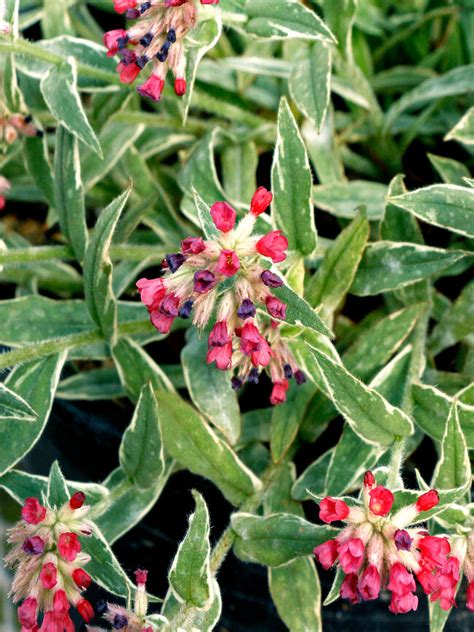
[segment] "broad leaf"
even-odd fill
[[[36,419],[38,415],[28,403],[26,400],[8,388],[2,383],[0,383],[0,419],[4,420],[9,419],[14,419],[32,421]]]
[[[466,486],[470,484],[472,479],[471,468],[468,450],[459,420],[458,405],[456,400],[452,406],[449,413],[444,434],[441,445],[441,455],[436,467],[433,479],[436,488],[445,489],[452,489]]]

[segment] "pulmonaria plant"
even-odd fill
[[[7,566],[16,570],[10,594],[14,603],[22,601],[18,609],[18,618],[22,626],[22,632],[74,632],[75,628],[69,613],[71,605],[75,607],[85,621],[89,622],[94,615],[93,606],[80,594],[91,585],[91,577],[83,568],[91,558],[82,551],[80,537],[92,535],[92,527],[86,518],[89,507],[84,504],[86,498],[82,492],[77,492],[60,508],[43,506],[37,498],[27,498],[22,508],[22,520],[8,532],[8,542],[14,546],[5,559]],[[39,614],[44,612],[42,623],[38,623]]]
[[[272,290],[283,285],[283,280],[265,265],[263,257],[279,264],[287,258],[288,241],[279,229],[263,235],[253,235],[257,217],[267,209],[272,199],[272,194],[261,186],[253,196],[249,212],[236,226],[236,211],[226,202],[216,202],[209,210],[218,234],[212,239],[205,240],[199,237],[188,237],[182,241],[180,252],[168,254],[164,262],[164,277],[153,279],[142,278],[137,283],[143,303],[147,306],[153,325],[163,334],[168,333],[176,317],[185,319],[193,317],[193,324],[202,330],[216,314],[216,321],[208,337],[207,363],[214,363],[219,370],[232,370],[231,386],[237,391],[245,382],[258,383],[261,369],[267,369],[273,384],[270,402],[276,405],[285,401],[290,378],[294,376],[298,386],[306,379],[281,335],[279,327],[286,316],[286,304],[273,294]]]
[[[187,86],[185,77],[186,65],[185,36],[196,27],[198,19],[197,0],[151,0],[140,3],[135,0],[114,0],[114,8],[119,13],[125,13],[125,18],[136,21],[127,29],[115,29],[106,33],[103,38],[109,56],[120,55],[121,61],[117,67],[122,82],[131,84],[148,64],[153,68],[148,79],[137,88],[139,94],[155,101],[160,100],[167,74],[170,68],[175,78],[174,87],[177,96],[185,95]],[[203,5],[218,4],[219,0],[199,0]]]
[[[42,131],[35,127],[32,121],[32,116],[18,113],[10,113],[0,101],[0,147],[11,145],[17,140],[18,136],[33,137],[42,135]]]
[[[377,484],[372,473],[368,471],[364,478],[362,507],[350,507],[341,499],[327,497],[321,501],[319,517],[324,522],[344,521],[346,526],[337,537],[314,548],[314,555],[325,570],[337,565],[345,575],[340,590],[340,596],[353,602],[377,599],[381,590],[387,588],[391,593],[390,611],[397,614],[417,610],[419,598],[415,595],[416,579],[431,601],[439,601],[441,609],[448,610],[454,605],[454,596],[460,577],[460,569],[465,562],[470,583],[469,589],[468,608],[474,609],[472,576],[474,559],[474,543],[471,535],[469,553],[465,538],[456,539],[456,545],[452,547],[447,537],[431,536],[423,527],[408,528],[421,512],[429,511],[439,503],[438,492],[432,490],[420,495],[415,503],[392,513],[394,495],[390,490]]]

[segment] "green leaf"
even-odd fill
[[[168,575],[170,586],[176,598],[182,603],[190,604],[198,608],[205,608],[213,598],[212,589],[212,580],[210,568],[210,544],[209,537],[210,529],[208,509],[201,495],[197,491],[192,491],[196,506],[195,511],[189,518],[188,531],[180,544]]]
[[[4,420],[9,419],[16,419],[30,421],[34,421],[38,415],[28,403],[27,401],[11,390],[6,387],[3,383],[0,383],[0,419]]]
[[[314,351],[314,356],[317,361],[331,399],[336,407],[356,433],[367,443],[389,447],[397,437],[410,436],[413,432],[413,425],[409,417],[400,410],[392,406],[380,395],[375,391],[366,386],[341,366],[319,351]]]
[[[41,80],[40,86],[42,94],[50,110],[57,120],[71,133],[101,156],[101,148],[97,138],[85,115],[77,88],[77,69],[74,57],[68,57],[66,62],[58,66],[53,66]]]
[[[193,190],[194,201],[197,211],[197,216],[203,232],[206,239],[210,239],[211,240],[217,237],[218,231],[212,219],[210,212],[210,208],[202,199],[198,193],[194,188]]]
[[[269,586],[272,599],[283,622],[293,632],[318,632],[322,631],[321,604],[321,587],[314,562],[308,558],[299,558],[282,567],[269,569]]]
[[[130,194],[130,188],[104,208],[97,222],[91,239],[84,256],[84,292],[88,308],[93,319],[103,332],[105,337],[113,344],[116,336],[117,314],[117,307],[112,288],[112,262],[110,258],[109,251],[114,231],[122,211]]]
[[[157,403],[150,382],[146,382],[142,389],[131,423],[123,434],[119,452],[120,464],[125,473],[138,489],[146,490],[152,487],[165,470],[162,440],[158,414]]]
[[[258,157],[257,148],[253,140],[240,143],[231,143],[224,147],[221,157],[223,174],[224,188],[230,199],[242,204],[248,205],[257,187],[256,178],[256,171],[258,163]]]
[[[317,15],[296,0],[281,0],[277,3],[272,0],[248,0],[245,9],[249,19],[246,25],[247,32],[263,38],[277,39],[296,38],[311,40],[322,40],[334,43],[335,39],[329,29]]]
[[[229,446],[218,437],[195,410],[174,393],[157,392],[158,409],[166,452],[194,473],[205,477],[214,482],[226,498],[234,504],[240,504],[243,500],[261,487],[261,483],[241,461]]]
[[[333,314],[341,305],[352,283],[364,251],[369,235],[369,223],[363,212],[354,219],[351,224],[340,233],[326,254],[320,267],[308,284],[305,294],[307,301],[314,307],[321,306],[321,314],[326,315]]]
[[[80,167],[78,142],[76,137],[68,132],[63,126],[59,124],[56,134],[56,145],[54,169],[54,186],[55,208],[58,214],[61,230],[70,243],[78,260],[82,261],[87,244],[88,238],[85,214],[85,206]]]
[[[52,465],[50,469],[47,488],[47,492],[46,496],[48,505],[52,508],[54,507],[58,508],[68,501],[70,497],[67,484],[62,473],[58,462],[56,460]]]
[[[331,73],[331,52],[328,46],[321,42],[316,42],[305,51],[305,56],[297,61],[294,66],[289,81],[289,91],[298,108],[313,124],[319,134],[329,106]]]
[[[290,249],[295,250],[303,255],[308,255],[315,249],[317,237],[312,202],[312,178],[306,150],[297,125],[286,98],[282,98],[279,109],[277,139],[275,149],[271,175],[273,196],[272,210],[275,223],[284,233],[288,239]]]
[[[415,244],[385,241],[381,241],[371,244],[366,248],[350,291],[358,296],[369,296],[401,288],[439,273],[447,267],[469,255],[461,251],[452,251]]]
[[[431,163],[441,177],[444,183],[464,186],[464,177],[470,178],[470,172],[464,164],[453,159],[435,155],[433,154],[428,154],[428,157]]]
[[[69,35],[73,34],[73,31],[70,18],[68,11],[67,6],[54,0],[44,0],[44,10],[43,17],[41,21],[41,27],[44,38],[50,38],[61,35]]]
[[[470,145],[474,144],[474,106],[472,106],[455,126],[450,131],[445,138],[445,140],[456,140],[464,144]]]
[[[126,396],[126,391],[121,382],[117,370],[113,367],[102,368],[83,371],[62,380],[59,384],[56,395],[58,398],[70,400],[90,400],[88,401],[118,399]]]
[[[266,517],[262,517],[242,512],[232,514],[231,525],[237,536],[234,546],[234,550],[238,557],[245,561],[257,562],[271,567],[280,566],[299,557],[304,557],[311,554],[314,547],[326,541],[338,533],[337,529],[327,526],[316,525],[299,516],[283,513],[276,513]]]
[[[338,217],[352,219],[356,216],[358,207],[365,207],[367,211],[367,216],[370,221],[380,220],[383,216],[387,189],[385,185],[375,182],[360,180],[354,180],[350,182],[336,182],[328,184],[316,185],[313,189],[313,199],[316,206]]]
[[[469,454],[464,435],[459,420],[458,403],[454,401],[449,413],[444,434],[441,445],[441,454],[433,478],[434,484],[436,488],[445,489],[453,489],[470,485],[472,478]]]
[[[388,199],[391,203],[411,213],[420,219],[431,224],[445,228],[459,234],[474,237],[474,190],[468,187],[446,184],[437,184],[393,197]]]
[[[240,411],[236,394],[230,387],[228,371],[219,371],[212,365],[207,364],[205,360],[207,349],[207,341],[205,337],[200,338],[198,334],[193,333],[181,353],[181,360],[187,388],[194,404],[209,420],[216,427],[221,431],[231,445],[236,443],[240,434]]]
[[[66,355],[64,354],[50,356],[42,360],[21,365],[17,367],[10,373],[5,381],[5,386],[28,403],[38,416],[34,421],[14,419],[0,419],[0,445],[8,446],[8,450],[0,451],[0,475],[3,474],[25,456],[34,446],[40,437],[48,420],[60,374]]]
[[[222,600],[220,590],[216,580],[212,579],[212,593],[213,595],[211,603],[204,609],[199,609],[192,607],[186,609],[185,619],[180,621],[183,630],[199,630],[199,632],[212,632],[220,619],[222,610]],[[172,621],[181,611],[181,605],[171,589],[169,589],[162,610],[162,615],[166,616],[168,620]]]
[[[46,139],[36,136],[24,138],[23,147],[26,168],[38,188],[44,196],[46,200],[51,207],[55,207],[54,181],[51,173],[52,169],[49,160]]]
[[[399,241],[423,244],[424,240],[415,217],[388,201],[395,197],[406,193],[406,189],[403,182],[404,176],[398,173],[390,182],[387,194],[387,200],[385,203],[385,213],[380,228],[380,235],[382,239],[389,241]]]
[[[285,284],[277,288],[272,288],[272,293],[287,305],[287,309],[286,313],[285,322],[292,325],[307,328],[332,338],[333,334],[323,321],[305,300],[296,294],[288,285]]]
[[[454,304],[434,327],[430,337],[429,344],[431,352],[436,355],[445,349],[452,346],[467,337],[471,337],[474,332],[474,281],[470,281],[463,289]]]
[[[295,482],[292,488],[292,497],[299,501],[308,500],[312,498],[310,494],[307,490],[316,494],[325,488],[325,483],[329,465],[332,458],[333,450],[329,450],[322,455],[309,466],[303,472]]]

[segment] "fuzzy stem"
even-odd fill
[[[397,483],[402,464],[404,454],[405,444],[405,439],[397,439],[394,443],[392,450],[388,474],[386,484],[387,488],[392,489],[397,487]]]

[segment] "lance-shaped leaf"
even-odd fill
[[[447,311],[442,319],[437,323],[432,332],[430,339],[430,349],[433,354],[437,354],[467,337],[471,337],[474,332],[474,281],[470,281],[463,289],[452,307]]]
[[[9,419],[16,419],[34,421],[38,416],[25,399],[6,387],[3,383],[0,383],[0,419],[4,420]]]
[[[383,216],[387,189],[385,185],[375,182],[360,180],[355,180],[348,182],[333,182],[326,184],[316,185],[313,189],[314,204],[318,207],[338,217],[353,219],[361,206],[365,207],[367,211],[367,216],[370,221],[380,220]]]
[[[181,352],[181,359],[187,388],[194,404],[224,435],[231,445],[236,443],[240,434],[240,411],[236,394],[229,386],[229,377],[227,372],[218,370],[212,365],[206,364],[207,341],[205,337],[200,337],[194,333],[189,338],[188,342]]]
[[[413,431],[413,424],[409,417],[399,409],[392,406],[378,393],[365,385],[347,371],[344,367],[330,359],[327,355],[317,351],[312,351],[316,360],[326,385],[327,392],[336,407],[357,434],[365,441],[375,445],[390,446],[396,438],[410,436]]]
[[[466,486],[470,484],[472,478],[469,454],[464,435],[459,420],[458,405],[455,400],[451,407],[447,421],[446,428],[441,445],[441,454],[433,478],[434,484],[437,488],[446,489],[452,489]]]
[[[57,128],[56,137],[56,146],[54,166],[54,188],[55,208],[58,214],[61,230],[71,244],[77,259],[82,262],[88,238],[85,217],[85,208],[84,195],[81,178],[78,139],[61,125]]]
[[[84,289],[87,305],[92,318],[102,331],[107,340],[113,344],[116,336],[117,312],[117,307],[112,288],[112,263],[109,252],[114,230],[124,207],[130,194],[130,188],[117,198],[103,210],[96,224],[92,237],[85,253],[84,262]]]
[[[291,493],[293,498],[300,501],[312,499],[310,492],[315,494],[319,492],[324,488],[329,465],[331,461],[332,455],[334,450],[332,449],[323,454],[310,465],[307,468],[294,483]]]
[[[399,174],[392,179],[389,185],[383,220],[380,227],[380,235],[382,239],[389,241],[399,241],[423,244],[424,240],[416,218],[402,209],[388,201],[395,197],[406,193],[403,174]]]
[[[307,8],[296,0],[281,0],[277,3],[272,0],[248,0],[244,8],[249,18],[246,26],[247,32],[263,38],[279,39],[294,38],[299,38],[311,40],[323,40],[334,43],[335,38],[329,29],[316,13]]]
[[[164,460],[163,447],[156,399],[151,385],[148,381],[142,389],[131,423],[123,435],[119,451],[120,465],[125,473],[138,489],[143,490],[151,488],[164,471]]]
[[[472,256],[462,251],[453,251],[416,244],[384,241],[380,241],[375,244],[371,244],[366,248],[350,291],[358,296],[368,296],[401,288],[423,279],[428,278],[467,256]]]
[[[464,185],[464,177],[470,178],[470,171],[464,164],[453,159],[428,153],[429,160],[440,176],[443,182],[447,184]]]
[[[0,451],[0,475],[4,473],[27,454],[33,447],[40,437],[48,420],[60,374],[67,354],[63,354],[50,356],[42,360],[25,364],[17,367],[9,374],[5,382],[6,387],[28,403],[38,416],[34,421],[14,419],[0,419],[0,445],[9,447]]]
[[[46,138],[38,136],[24,138],[23,143],[23,148],[26,168],[31,177],[49,205],[54,208],[55,204],[54,183],[51,166],[49,159]]]
[[[70,497],[66,481],[63,475],[58,462],[56,460],[51,466],[49,474],[46,494],[47,502],[50,507],[59,507],[68,501]]]
[[[103,400],[118,399],[126,396],[126,391],[121,382],[117,371],[115,367],[105,367],[76,373],[65,379],[61,380],[57,390],[57,397],[62,399],[73,400]]]
[[[445,138],[445,140],[455,140],[470,145],[474,145],[474,106],[472,106],[455,126],[450,131]]]
[[[168,578],[175,597],[181,602],[200,608],[205,608],[212,598],[212,580],[210,568],[210,543],[209,539],[210,527],[208,510],[204,500],[198,492],[192,491],[196,506],[194,513],[190,516],[188,530],[178,549],[170,570]]]
[[[73,56],[69,56],[65,62],[58,66],[52,66],[41,80],[40,86],[42,94],[49,108],[58,121],[72,134],[91,148],[100,156],[102,155],[100,144],[86,117],[77,88],[77,73],[76,62]]]
[[[331,338],[334,336],[331,331],[324,322],[305,300],[290,288],[288,284],[284,284],[280,287],[272,289],[272,293],[287,305],[285,321],[289,324],[295,325],[313,330]]]
[[[205,609],[200,609],[193,607],[187,607],[184,619],[180,619],[181,629],[186,630],[199,630],[199,632],[210,632],[214,630],[220,618],[222,610],[222,601],[220,589],[216,580],[212,578],[212,599],[211,603],[207,605]],[[171,623],[175,617],[180,614],[182,605],[171,589],[169,589],[162,607],[161,616],[165,616]],[[154,621],[153,614],[150,620]]]
[[[272,567],[279,566],[299,557],[310,555],[314,547],[334,537],[339,531],[329,526],[316,525],[298,516],[285,513],[277,513],[262,517],[242,512],[234,514],[231,519],[232,527],[237,536],[234,546],[234,551],[241,559],[267,565]]]
[[[439,184],[423,188],[388,199],[391,203],[411,213],[420,219],[428,223],[445,228],[459,234],[474,238],[474,192],[472,188],[448,184]]]
[[[285,98],[280,101],[277,136],[271,175],[273,196],[272,210],[275,223],[284,233],[288,239],[290,249],[295,250],[304,255],[310,254],[315,249],[317,240],[312,201],[312,177],[306,150],[293,115]]]
[[[257,187],[256,178],[256,171],[259,158],[256,144],[252,141],[245,141],[240,143],[232,143],[224,148],[221,157],[223,175],[224,187],[230,199],[242,204],[248,205]]]
[[[194,473],[205,477],[213,481],[228,500],[235,504],[241,503],[245,498],[261,488],[261,482],[239,459],[233,450],[217,436],[195,409],[185,402],[177,394],[160,391],[156,393],[165,448],[166,452]]]
[[[215,239],[218,235],[218,231],[212,219],[210,212],[210,207],[202,199],[197,191],[193,187],[193,192],[194,200],[197,211],[197,215],[203,232],[206,239]]]

